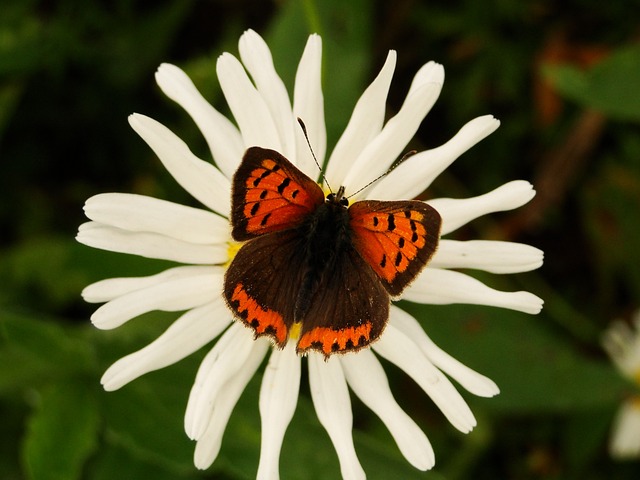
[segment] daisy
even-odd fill
[[[196,442],[194,462],[201,470],[211,465],[218,455],[224,431],[236,402],[266,356],[270,357],[262,378],[259,402],[262,436],[257,478],[278,478],[278,462],[283,438],[297,403],[303,360],[296,354],[293,340],[283,349],[274,349],[266,338],[254,340],[252,331],[234,321],[221,295],[225,269],[237,248],[229,235],[230,181],[247,147],[256,146],[277,150],[313,179],[318,177],[318,170],[296,118],[304,119],[310,142],[321,164],[327,152],[321,80],[321,38],[310,35],[297,70],[293,102],[276,72],[268,46],[256,32],[249,30],[239,39],[240,60],[226,52],[217,59],[217,77],[236,123],[216,111],[200,94],[184,72],[174,65],[162,64],[155,77],[163,93],[183,107],[203,133],[215,164],[198,159],[181,139],[157,121],[137,113],[128,118],[131,125],[157,155],[169,172],[205,208],[193,208],[139,195],[111,193],[93,196],[86,202],[85,213],[92,220],[79,228],[78,241],[95,248],[173,261],[184,264],[149,277],[107,279],[88,286],[82,293],[87,302],[103,302],[90,319],[100,329],[113,329],[143,313],[155,310],[185,312],[150,345],[115,362],[100,380],[107,391],[115,390],[148,372],[173,364],[218,338],[199,368],[189,398],[184,422],[187,435]],[[335,447],[344,479],[366,478],[354,449],[349,389],[385,423],[405,458],[418,469],[427,470],[435,464],[434,453],[426,435],[395,401],[378,357],[383,357],[406,372],[429,396],[455,428],[466,433],[476,425],[475,417],[448,377],[476,396],[491,397],[499,392],[494,382],[465,366],[437,347],[411,315],[392,305],[388,325],[378,342],[356,353],[325,357],[313,351],[306,357],[312,400],[319,419]],[[400,111],[385,123],[385,104],[396,62],[396,52],[390,51],[379,74],[358,100],[347,127],[328,157],[326,179],[353,192],[384,172],[403,151],[439,95],[445,75],[442,66],[430,61],[417,72]],[[542,252],[530,246],[508,242],[442,240],[434,258],[401,297],[409,301],[434,304],[466,303],[495,306],[535,314],[542,309],[542,301],[532,293],[496,291],[457,269],[478,269],[500,274],[529,271],[542,265]],[[471,120],[443,146],[417,153],[353,199],[411,199],[423,191],[458,156],[497,129],[499,122],[490,115]],[[481,215],[517,208],[535,196],[532,186],[526,181],[512,181],[486,194],[466,199],[441,198],[428,201],[443,217],[443,236]]]
[[[640,311],[635,314],[633,327],[622,321],[615,321],[603,335],[603,346],[623,375],[640,386]],[[614,425],[609,447],[612,456],[618,458],[640,458],[640,395],[636,394],[631,396],[624,401],[618,412],[614,421]]]

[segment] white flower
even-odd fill
[[[635,315],[633,327],[620,320],[614,322],[603,335],[603,345],[622,374],[640,386],[640,310]],[[609,447],[612,456],[618,458],[640,458],[640,395],[632,395],[624,401],[618,412],[614,421],[614,425]]]
[[[226,423],[241,393],[267,353],[271,354],[262,381],[259,404],[262,426],[262,443],[257,478],[278,478],[278,462],[283,437],[296,407],[302,366],[292,341],[282,350],[272,349],[266,339],[253,340],[253,332],[233,320],[221,295],[223,278],[232,242],[228,220],[230,205],[230,180],[247,148],[254,145],[277,150],[314,179],[319,174],[296,118],[303,118],[315,153],[321,163],[327,151],[322,92],[320,82],[321,38],[311,34],[297,70],[293,103],[274,68],[269,48],[258,34],[249,30],[239,40],[240,61],[227,52],[218,58],[217,76],[237,126],[206,102],[183,71],[172,65],[162,64],[155,77],[164,93],[183,107],[203,132],[216,166],[197,158],[175,134],[149,117],[134,113],[129,120],[132,127],[151,147],[175,179],[206,208],[198,209],[137,195],[109,193],[89,198],[84,209],[91,221],[79,227],[78,240],[87,245],[108,250],[170,260],[185,264],[150,277],[109,279],[88,286],[82,294],[88,302],[105,302],[91,318],[97,328],[110,329],[151,310],[185,311],[164,334],[148,346],[115,362],[101,378],[106,390],[114,390],[148,372],[173,364],[221,336],[200,365],[188,402],[185,418],[185,433],[196,441],[195,466],[206,469],[217,457]],[[425,434],[394,400],[378,356],[385,358],[411,376],[459,431],[469,432],[477,422],[448,376],[475,395],[489,397],[499,393],[493,381],[465,367],[436,346],[413,317],[392,305],[388,327],[379,340],[368,349],[327,359],[314,352],[307,356],[311,394],[317,414],[337,450],[343,478],[355,479],[366,477],[355,453],[352,436],[352,415],[348,387],[383,420],[406,459],[417,468],[425,471],[434,465],[434,452]],[[331,185],[343,185],[353,192],[386,170],[401,153],[438,97],[445,76],[441,65],[431,62],[420,69],[399,112],[385,124],[385,104],[396,61],[396,52],[390,51],[381,72],[362,95],[343,134],[329,157],[326,177]],[[469,268],[498,273],[516,273],[538,268],[542,263],[542,252],[530,246],[506,242],[442,240],[431,263],[404,293],[403,299],[432,304],[467,303],[497,306],[534,314],[540,311],[543,301],[528,292],[499,292],[465,274],[451,269]],[[420,193],[461,154],[494,131],[500,123],[490,115],[471,120],[452,139],[440,147],[418,153],[358,195],[359,199],[410,199]],[[443,235],[484,214],[517,208],[535,196],[531,184],[516,180],[483,195],[467,199],[440,198],[429,202],[443,216]]]

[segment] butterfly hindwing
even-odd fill
[[[265,335],[271,337],[279,347],[283,347],[288,339],[290,329],[293,323],[295,298],[291,298],[301,282],[301,250],[299,246],[300,240],[293,229],[256,238],[245,243],[237,253],[226,272],[224,284],[224,295],[229,306],[236,316],[255,331],[256,337]]]
[[[353,242],[357,250],[375,272],[389,293],[396,297],[413,280],[434,254],[437,247],[441,225],[441,218],[437,211],[422,201],[380,201],[366,200],[354,203],[349,209],[350,220]]]
[[[302,220],[324,202],[324,194],[318,185],[294,166],[283,156],[276,151],[257,147],[252,147],[247,150],[233,179],[231,218],[233,227],[232,236],[237,241],[247,240],[264,234],[284,230],[299,225]]]
[[[350,247],[339,252],[331,266],[331,274],[323,276],[318,284],[303,321],[297,347],[298,354],[312,349],[319,351],[327,357],[332,354],[358,350],[368,345],[380,336],[388,320],[390,300],[389,295],[376,275],[354,248]]]

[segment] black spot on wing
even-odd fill
[[[253,181],[253,185],[254,187],[258,187],[258,186],[262,180],[263,179],[269,176],[274,170],[265,170],[262,174]]]
[[[280,185],[278,186],[277,190],[281,195],[289,184],[290,184],[291,180],[289,177],[285,177],[287,178],[284,178]]]
[[[260,223],[261,226],[265,226],[268,222],[269,219],[271,215],[271,213],[267,213],[262,219]]]
[[[396,227],[393,214],[389,214],[387,219],[388,223],[388,229],[389,231],[393,231]]]

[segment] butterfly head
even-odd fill
[[[344,197],[345,187],[341,186],[336,193],[332,192],[328,194],[326,198],[326,202],[331,204],[338,205],[344,207],[349,207],[349,200],[345,195]]]

